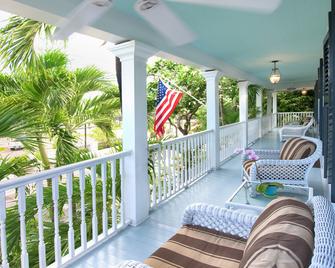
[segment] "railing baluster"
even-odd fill
[[[163,199],[166,199],[167,197],[167,176],[166,159],[166,146],[162,145],[163,151],[163,169],[164,173],[163,182],[163,195],[164,193]]]
[[[1,191],[0,194],[0,230],[1,248],[1,252],[2,268],[9,268],[7,253],[7,243],[6,224],[6,193],[3,191]]]
[[[122,226],[124,226],[125,222],[124,204],[124,160],[123,158],[119,160],[120,162],[120,175],[121,191],[120,202],[121,200],[120,209],[121,214],[120,216],[121,220],[120,221]]]
[[[59,233],[59,219],[58,206],[59,194],[58,181],[58,177],[53,177],[52,180],[52,190],[53,204],[54,224],[54,240],[55,254],[55,258],[56,266],[60,266],[61,264],[61,239]]]
[[[168,173],[168,179],[167,184],[168,190],[167,194],[169,198],[171,194],[171,156],[170,145],[166,145],[167,152],[167,156],[168,160],[167,158],[168,163],[167,167]]]
[[[73,222],[73,210],[72,206],[73,206],[72,202],[73,188],[73,182],[72,173],[67,173],[66,176],[67,193],[68,203],[68,219],[69,223],[68,236],[68,241],[69,253],[72,259],[74,257],[75,253],[74,233]]]
[[[179,170],[180,168],[180,163],[179,146],[179,142],[175,143],[175,159],[176,163],[175,168],[175,172],[176,180],[175,178],[176,184],[176,192],[180,191],[179,190],[180,174]]]
[[[85,183],[86,185],[85,171],[84,169],[80,169],[79,172],[80,185],[81,207],[81,241],[82,251],[85,251],[87,248],[87,229],[86,225],[85,206]]]
[[[24,267],[29,267],[29,263],[28,256],[26,240],[26,226],[25,219],[26,205],[25,186],[22,186],[18,188],[18,205],[20,221],[20,229],[21,249],[21,267],[26,268]]]
[[[206,145],[207,149],[207,169],[208,171],[211,170],[212,166],[211,155],[212,154],[210,145],[211,143],[210,136],[211,135],[207,134],[207,147]]]
[[[191,140],[192,144],[191,142],[192,146],[192,181],[194,181],[196,174],[196,167],[195,162],[196,164],[195,160],[196,156],[195,151],[195,140],[193,136]]]
[[[187,142],[187,163],[188,171],[187,186],[191,181],[192,173],[191,156],[191,139],[188,139]]]
[[[171,143],[172,155],[172,163],[173,161],[172,168],[172,177],[173,175],[172,182],[172,193],[174,194],[176,191],[176,145],[174,142],[172,145]]]
[[[112,186],[112,230],[113,232],[116,231],[117,227],[117,219],[116,202],[116,161],[114,160],[112,161],[111,162],[111,168]]]
[[[184,182],[184,188],[187,184],[188,178],[188,150],[187,145],[188,143],[186,139],[184,142],[184,180],[183,184]]]
[[[206,173],[204,171],[204,165],[203,167],[204,161],[203,162],[204,158],[204,145],[203,140],[204,136],[202,135],[200,136],[201,150],[201,157],[200,161],[201,165],[200,163],[201,170],[201,174],[202,174]]]
[[[156,164],[156,151],[155,149],[152,153],[152,162],[153,170],[152,177],[153,175],[152,180],[152,206],[155,207],[156,205],[156,175],[155,177],[156,172],[155,168]]]
[[[41,268],[46,267],[46,255],[44,237],[43,215],[43,181],[39,181],[36,185],[36,198],[38,213],[38,224],[39,244],[39,267]]]
[[[108,233],[108,228],[107,201],[106,180],[107,182],[107,163],[105,162],[104,161],[101,165],[101,170],[102,188],[103,207],[102,212],[102,219],[103,233],[104,237],[107,237]]]
[[[97,221],[96,204],[96,166],[92,166],[91,169],[91,178],[92,196],[92,236],[95,243],[97,242],[98,238],[98,225]]]
[[[158,189],[158,203],[160,203],[162,199],[162,195],[161,182],[161,147],[159,144],[158,151],[158,155],[157,159],[158,163],[157,177]]]
[[[197,143],[198,159],[198,177],[202,176],[201,175],[201,144],[200,137],[202,136],[197,136]]]
[[[180,175],[179,188],[184,188],[184,142],[180,142],[179,144],[180,154],[180,164],[179,173]]]

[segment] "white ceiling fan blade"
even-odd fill
[[[78,31],[87,25],[90,25],[100,17],[110,8],[112,4],[112,0],[84,0],[81,4],[76,7],[70,14],[67,19],[62,20],[58,26],[56,31],[53,37],[56,40],[62,40],[66,39],[74,32]]]
[[[283,0],[170,0],[168,1],[175,2],[179,2],[184,3],[204,5],[209,6],[213,6],[232,9],[250,11],[264,13],[271,13],[275,11],[280,5],[282,1]]]
[[[174,45],[179,46],[189,43],[195,40],[195,34],[174,14],[166,5],[163,1],[157,0],[138,0],[135,5],[135,9],[142,18],[151,24],[151,26]]]

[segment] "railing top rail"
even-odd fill
[[[160,144],[165,145],[167,145],[172,144],[178,142],[184,141],[190,138],[191,138],[202,135],[207,134],[213,132],[213,130],[207,130],[199,132],[196,133],[181,137],[169,140],[164,141]],[[149,145],[149,149],[155,149],[159,148],[159,143],[155,143],[157,144],[153,144]]]
[[[119,159],[130,155],[132,151],[122,151],[124,152],[114,153],[116,154],[96,158],[83,161],[64,166],[59,167],[48,170],[42,171],[35,174],[28,175],[13,179],[5,181],[0,181],[0,192],[26,185],[50,178],[56,177],[61,175],[85,168],[91,166],[92,166],[108,161]]]
[[[220,129],[222,129],[235,126],[243,124],[245,124],[244,120],[243,122],[238,122],[226,125],[220,126]]]

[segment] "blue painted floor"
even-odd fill
[[[135,260],[142,261],[154,252],[158,247],[172,236],[180,226],[183,212],[187,205],[197,202],[203,202],[222,206],[241,183],[241,161],[239,156],[228,161],[217,170],[212,172],[189,188],[151,213],[149,219],[137,227],[129,227],[116,236],[105,243],[86,256],[77,261],[72,267],[78,268],[101,267],[111,267],[125,260]],[[254,148],[279,149],[281,145],[279,141],[278,133],[274,131],[257,141],[253,146]],[[315,193],[320,195],[321,183],[320,169],[314,169],[310,184],[315,186]]]

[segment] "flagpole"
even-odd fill
[[[171,85],[180,91],[184,92],[186,94],[192,98],[200,104],[205,106],[207,105],[195,97],[190,94],[190,93],[183,89],[179,87],[175,84],[173,83],[169,80],[162,79],[160,76],[159,79],[161,79],[165,84],[165,82],[170,85]]]

